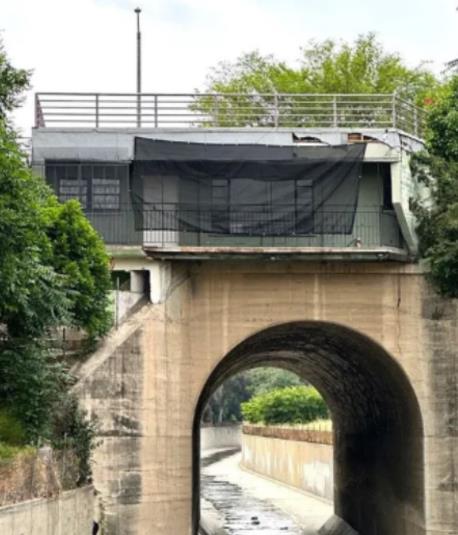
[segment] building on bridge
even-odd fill
[[[205,114],[194,110],[203,97],[196,95],[145,95],[141,97],[142,112],[138,115],[136,95],[68,94],[37,94],[36,127],[33,132],[33,168],[48,179],[60,200],[78,199],[95,228],[100,232],[116,258],[127,253],[138,254],[143,248],[150,256],[188,258],[221,255],[298,255],[304,258],[394,259],[408,261],[417,254],[414,224],[408,201],[415,194],[417,185],[409,170],[409,154],[421,148],[422,111],[390,95],[276,95],[277,107],[266,106],[260,118],[258,102],[245,118],[243,108],[230,110],[244,126],[212,126],[227,122],[227,115],[211,114],[205,101]],[[224,106],[228,96],[211,95],[215,105]]]
[[[409,169],[410,154],[422,149],[423,112],[395,95],[260,95],[70,94],[42,93],[36,95],[36,122],[32,144],[32,166],[51,184],[60,200],[76,198],[112,253],[114,270],[130,272],[130,289],[149,290],[150,301],[108,338],[104,347],[79,368],[78,392],[91,413],[100,417],[103,443],[96,456],[95,482],[102,494],[110,535],[157,533],[196,535],[199,522],[198,434],[201,412],[213,389],[231,374],[262,363],[293,370],[320,388],[333,414],[335,434],[335,512],[363,535],[458,534],[455,469],[457,456],[456,421],[456,308],[433,294],[418,263],[414,218],[409,207],[410,198],[423,194]]]

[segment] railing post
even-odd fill
[[[394,94],[393,92],[392,99],[392,124],[393,128],[397,128],[397,118],[396,101],[397,101],[395,92]]]
[[[216,94],[212,96],[213,100],[213,114],[214,118],[213,122],[213,126],[222,126],[220,125],[219,116],[219,94]]]
[[[279,124],[279,106],[278,95],[275,91],[274,96],[274,124],[275,128],[278,128]]]
[[[99,126],[99,94],[95,94],[95,126],[98,130]]]
[[[141,126],[141,94],[139,93],[137,93],[137,128],[140,128]]]
[[[335,95],[334,94],[332,103],[333,109],[333,125],[336,129],[338,127],[338,123],[337,104],[337,95]]]
[[[154,96],[154,124],[155,128],[158,128],[158,96],[156,93]]]

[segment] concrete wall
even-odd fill
[[[290,440],[253,435],[242,433],[242,467],[251,470],[260,474],[331,501],[333,500],[333,449],[331,445],[294,440]]]
[[[91,535],[95,511],[95,500],[93,486],[86,487],[64,492],[56,498],[50,499],[39,499],[22,502],[0,508],[0,535]]]
[[[200,444],[201,450],[229,447],[241,447],[241,425],[227,425],[225,426],[211,426],[201,427],[200,434]]]
[[[193,511],[193,427],[196,415],[209,392],[209,384],[236,370],[225,363],[241,368],[254,364],[253,356],[259,346],[258,362],[290,365],[305,377],[312,374],[332,403],[336,421],[341,421],[335,464],[344,519],[366,527],[365,534],[390,535],[458,535],[458,482],[455,474],[458,461],[458,407],[456,401],[456,376],[458,337],[458,317],[456,301],[443,301],[430,289],[419,266],[392,263],[234,262],[176,262],[157,262],[161,276],[155,277],[157,301],[138,312],[121,327],[113,340],[82,366],[78,392],[89,412],[99,417],[103,442],[96,455],[95,484],[102,492],[112,535],[142,535],[146,533],[192,534]],[[304,322],[304,339],[283,336],[284,350],[270,354],[256,336],[285,325],[288,329],[289,322]],[[388,427],[373,426],[373,418],[389,418],[397,422],[392,436]],[[368,483],[379,486],[373,493]]]
[[[112,297],[114,312],[115,323],[118,325],[124,321],[132,310],[139,302],[144,296],[144,292],[124,291],[112,291]]]

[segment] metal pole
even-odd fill
[[[137,95],[137,127],[141,126],[141,73],[141,42],[140,21],[140,17],[141,9],[138,7],[134,10],[137,16],[137,89],[136,87]]]

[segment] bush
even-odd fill
[[[27,443],[27,437],[24,429],[19,419],[14,416],[11,411],[5,408],[0,408],[0,444],[12,446],[20,446]]]
[[[68,394],[66,398],[62,399],[60,405],[56,408],[52,424],[52,434],[51,443],[55,449],[60,450],[64,453],[70,451],[74,453],[76,457],[78,466],[77,485],[80,486],[89,483],[92,475],[91,464],[91,455],[92,451],[96,446],[96,425],[88,419],[85,411],[79,407],[77,398],[73,394]]]
[[[70,379],[62,364],[39,344],[29,341],[6,341],[0,348],[0,368],[2,375],[2,380],[0,384],[0,405],[19,421],[25,431],[28,443],[36,445],[49,438],[49,424],[55,405],[59,404]]]
[[[307,423],[319,419],[324,419],[329,417],[328,409],[322,397],[313,387],[307,386],[294,386],[274,390],[254,397],[250,400],[242,404],[242,412],[244,419],[250,423],[279,424],[289,423],[294,424]]]
[[[5,466],[9,466],[11,462],[15,460],[20,455],[26,455],[31,456],[36,454],[36,449],[30,446],[13,446],[4,443],[0,441],[0,468]]]

